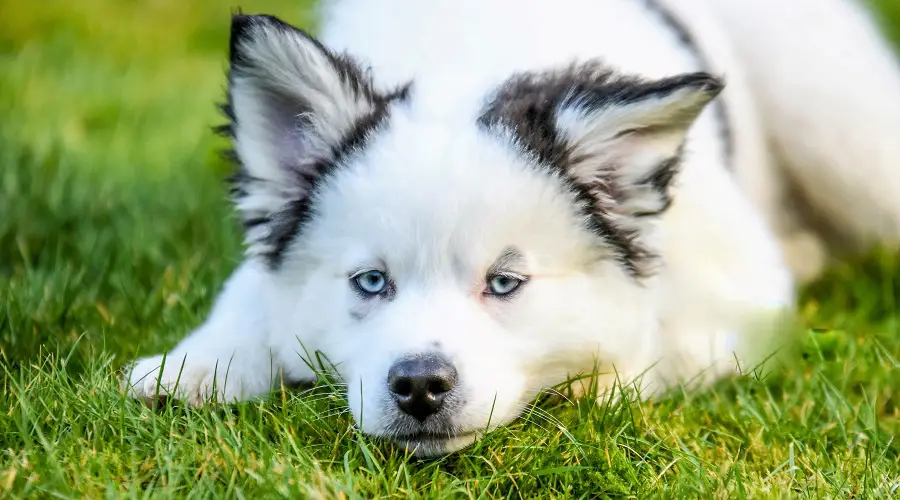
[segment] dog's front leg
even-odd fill
[[[207,321],[166,354],[139,359],[125,375],[126,390],[134,397],[149,403],[160,397],[172,397],[196,406],[212,401],[227,403],[248,399],[268,393],[282,370],[271,351],[270,331],[263,293],[266,274],[259,264],[247,261],[228,280]]]

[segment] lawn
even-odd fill
[[[323,388],[309,392],[281,392],[264,401],[226,408],[193,410],[170,406],[152,412],[124,398],[119,386],[121,366],[138,355],[162,352],[203,319],[224,279],[240,260],[240,237],[222,186],[230,167],[216,155],[222,144],[209,130],[220,121],[212,104],[222,96],[230,3],[215,1],[0,0],[0,413],[0,497],[202,496],[267,497],[599,497],[900,497],[900,369],[900,313],[896,308],[900,270],[894,256],[881,253],[836,265],[823,280],[804,292],[800,305],[805,325],[801,353],[782,370],[767,376],[724,382],[703,393],[677,394],[665,402],[600,406],[588,402],[547,404],[463,452],[439,460],[415,461],[390,445],[356,434],[339,396]],[[308,27],[313,12],[296,1],[246,0],[244,11],[269,12]],[[892,35],[900,42],[900,1],[878,0]]]

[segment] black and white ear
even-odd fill
[[[706,73],[686,74],[654,81],[620,74],[596,60],[549,71],[522,73],[512,77],[490,95],[478,123],[489,130],[497,130],[534,161],[548,168],[563,180],[584,213],[589,229],[610,246],[628,272],[635,276],[649,275],[657,258],[653,243],[646,238],[654,217],[664,212],[671,202],[671,188],[677,176],[687,134],[707,104],[719,94],[725,85],[720,80]]]
[[[383,119],[390,101],[402,96],[403,92],[379,93],[367,72],[346,56],[334,54],[309,35],[271,16],[233,15],[231,29],[228,104],[222,107],[230,123],[220,130],[232,137],[235,156],[242,168],[234,178],[235,204],[244,222],[249,254],[263,256],[275,264],[309,214],[309,198],[318,182],[333,168],[343,155],[353,151]]]
[[[621,216],[636,217],[660,214],[671,204],[669,190],[678,171],[682,148],[688,131],[709,102],[721,92],[724,83],[707,73],[693,73],[650,82],[621,82],[613,92],[609,87],[585,88],[570,93],[559,105],[556,112],[556,126],[560,137],[571,148],[567,172],[570,177],[591,189],[607,210]]]
[[[588,87],[571,92],[559,105],[556,112],[556,126],[560,136],[571,149],[566,173],[578,183],[588,187],[605,210],[621,217],[641,217],[661,214],[671,202],[669,191],[678,171],[683,145],[688,131],[709,102],[721,92],[724,83],[707,73],[696,73],[647,82],[621,82],[614,84],[594,88]]]

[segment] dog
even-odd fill
[[[282,384],[314,380],[317,358],[343,383],[354,420],[363,433],[392,441],[421,456],[443,455],[464,448],[484,434],[515,419],[541,392],[578,377],[609,396],[617,385],[631,387],[643,398],[662,397],[681,383],[703,386],[758,366],[790,339],[785,324],[794,315],[797,287],[817,277],[831,257],[900,241],[900,69],[866,10],[845,0],[465,0],[337,0],[323,4],[317,38],[272,16],[235,13],[232,18],[225,132],[238,165],[231,194],[245,230],[247,257],[227,281],[206,322],[165,355],[138,359],[123,380],[131,396],[148,402],[163,394],[197,405],[259,398]]]

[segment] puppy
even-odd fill
[[[227,282],[207,321],[166,355],[137,360],[124,381],[133,397],[150,400],[162,392],[199,406],[212,398],[225,403],[264,395],[279,383],[311,381],[319,358],[346,384],[349,407],[362,432],[394,441],[423,456],[460,450],[484,432],[512,421],[541,391],[584,375],[606,395],[615,383],[631,384],[644,398],[662,394],[676,384],[704,384],[756,366],[785,343],[783,321],[792,314],[796,284],[816,277],[831,252],[897,242],[900,231],[900,140],[900,70],[866,13],[844,0],[493,0],[340,0],[323,6],[320,39],[267,15],[236,15],[232,18],[227,118],[238,166],[232,198],[246,230],[247,258]]]

